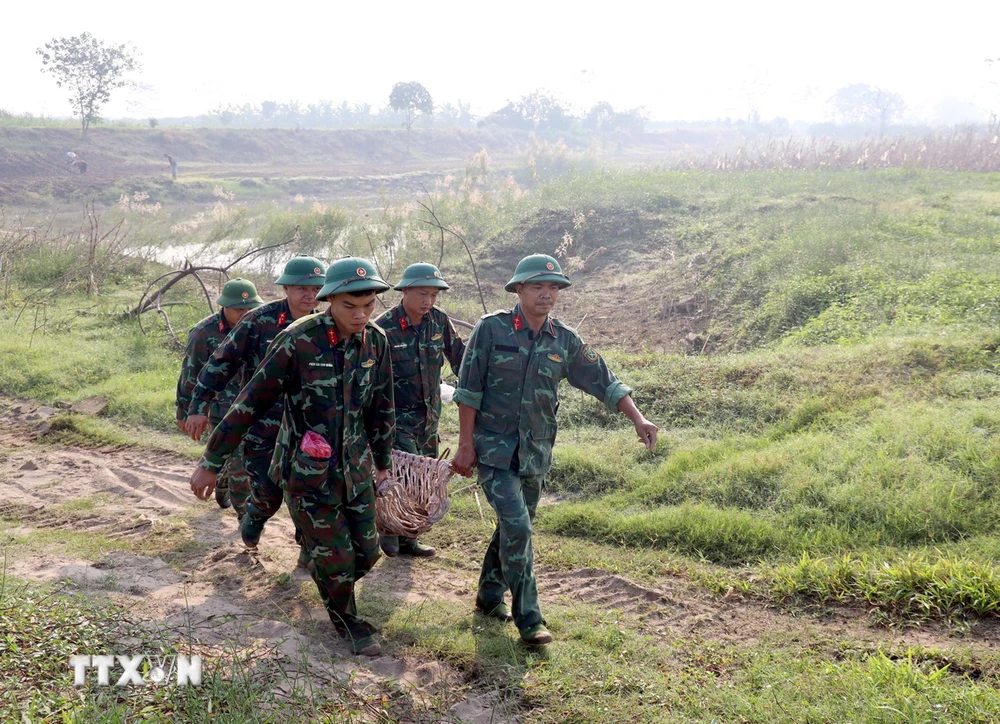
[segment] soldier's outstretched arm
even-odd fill
[[[199,439],[208,423],[208,414],[212,400],[225,389],[231,379],[238,374],[256,346],[258,330],[254,319],[245,317],[238,322],[200,370],[188,411],[188,421],[184,430],[195,440]]]
[[[460,429],[458,450],[452,462],[452,469],[457,473],[466,477],[470,477],[477,461],[474,442],[474,428],[486,385],[492,336],[487,319],[481,319],[473,330],[464,354],[459,375],[459,382],[454,394],[454,401],[458,404]]]
[[[571,346],[567,377],[571,385],[585,391],[603,402],[608,409],[620,411],[632,421],[640,441],[651,451],[655,445],[658,428],[641,414],[630,395],[631,389],[618,379],[595,349],[576,338]]]
[[[458,405],[460,430],[459,434],[459,445],[455,456],[451,462],[451,469],[464,477],[471,477],[477,463],[473,433],[478,410],[461,403]]]
[[[295,366],[294,341],[282,331],[275,340],[257,371],[236,399],[209,439],[201,461],[190,478],[190,486],[196,497],[205,500],[213,493],[217,476],[227,459],[236,449],[253,424],[265,416],[283,393]]]
[[[646,446],[648,450],[653,450],[657,441],[658,428],[655,424],[647,420],[638,409],[629,394],[618,401],[617,409],[632,421],[640,441]]]

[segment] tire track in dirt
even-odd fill
[[[769,641],[813,639],[819,641],[850,641],[869,646],[922,647],[942,650],[965,649],[986,657],[1000,650],[1000,626],[992,620],[980,620],[967,632],[956,632],[937,622],[928,622],[917,628],[890,628],[876,625],[861,609],[846,607],[816,607],[813,613],[783,608],[740,596],[714,596],[683,577],[662,577],[653,585],[643,585],[603,569],[585,568],[566,571],[537,567],[538,589],[543,606],[554,604],[581,603],[621,615],[621,623],[664,643],[695,639],[747,648]],[[365,579],[365,585],[374,585],[382,592],[410,605],[432,600],[445,600],[466,605],[472,615],[479,572],[478,551],[475,558],[459,562],[441,557],[421,560],[397,559],[383,563]]]

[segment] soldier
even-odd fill
[[[393,387],[390,356],[384,332],[369,322],[378,294],[389,288],[368,260],[351,257],[336,261],[326,273],[326,283],[317,296],[330,302],[329,311],[300,319],[278,335],[260,366],[210,439],[202,463],[191,477],[191,488],[198,498],[207,499],[225,458],[234,452],[242,436],[284,396],[284,416],[271,469],[273,478],[280,481],[290,513],[311,556],[310,570],[334,626],[356,654],[375,656],[381,652],[374,627],[357,615],[353,584],[371,569],[379,557],[375,517],[375,488],[389,477],[394,429]]]
[[[394,447],[405,452],[436,458],[438,454],[438,427],[441,410],[441,369],[446,358],[456,376],[460,368],[464,344],[455,331],[447,314],[435,305],[439,292],[450,288],[435,265],[418,262],[406,268],[399,283],[392,288],[402,291],[401,303],[382,314],[375,323],[384,330],[389,342],[393,373],[396,426]],[[383,535],[379,539],[382,551],[391,558],[401,553],[414,556],[433,556],[436,549],[412,538]]]
[[[571,285],[568,277],[563,274],[556,259],[539,253],[521,259],[505,289],[518,295],[518,302],[511,311],[501,311],[482,317],[470,336],[454,398],[459,406],[460,435],[458,451],[451,466],[458,473],[469,477],[477,463],[479,481],[499,520],[483,561],[476,603],[477,611],[503,621],[514,620],[525,643],[538,646],[553,641],[539,608],[533,565],[532,524],[543,482],[551,464],[552,448],[556,434],[557,387],[561,378],[603,401],[610,410],[619,410],[632,420],[641,441],[651,450],[655,444],[658,428],[643,417],[630,397],[630,389],[617,379],[594,348],[584,343],[577,333],[549,315],[561,290]],[[511,609],[503,601],[508,589],[513,600]]]
[[[312,256],[298,255],[289,261],[275,283],[283,287],[286,297],[259,307],[243,317],[201,370],[193,393],[185,430],[195,440],[200,439],[209,421],[207,416],[212,401],[239,373],[241,389],[251,379],[275,336],[295,320],[315,312],[316,293],[324,282],[324,265]],[[230,476],[230,497],[241,518],[241,536],[246,547],[255,548],[259,542],[265,523],[279,510],[282,500],[281,490],[268,474],[283,411],[280,398],[272,410],[258,421],[245,437],[240,457],[244,475],[234,474]],[[307,551],[301,550],[299,565],[308,564]]]
[[[192,395],[199,372],[233,327],[247,311],[261,306],[264,302],[258,295],[255,286],[251,281],[238,278],[227,281],[215,303],[220,306],[219,311],[200,321],[189,331],[187,346],[177,387],[176,398],[177,427],[184,432]],[[233,378],[222,393],[212,399],[209,409],[209,423],[212,429],[219,423],[240,391],[239,379]],[[217,483],[215,494],[217,503],[223,508],[230,508],[228,475],[222,475]],[[231,467],[227,466],[226,473],[230,472]]]

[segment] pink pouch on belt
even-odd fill
[[[324,437],[312,431],[307,431],[304,436],[301,442],[300,448],[310,456],[319,459],[328,459],[332,454],[332,449]]]

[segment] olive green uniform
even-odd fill
[[[506,590],[511,590],[514,621],[522,632],[544,622],[539,606],[533,565],[532,524],[545,477],[551,466],[552,450],[557,430],[558,386],[561,379],[601,400],[609,410],[616,410],[618,402],[632,392],[609,369],[602,358],[571,329],[552,317],[548,318],[536,336],[528,326],[517,305],[510,311],[501,311],[482,317],[469,338],[454,401],[477,410],[473,434],[480,484],[499,519],[483,561],[477,599],[480,609],[489,610],[502,602]]]

